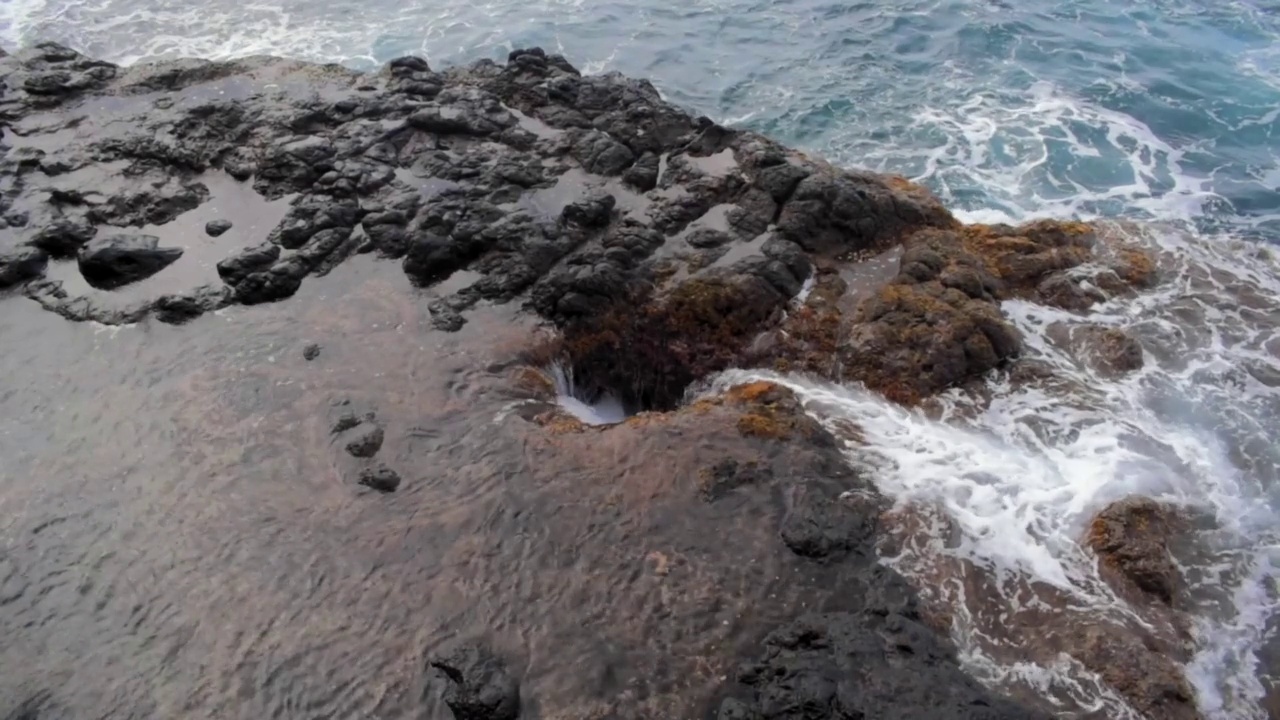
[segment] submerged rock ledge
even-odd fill
[[[751,132],[729,129],[671,106],[650,83],[617,75],[583,76],[563,58],[535,49],[513,51],[505,65],[487,61],[437,72],[419,57],[399,58],[373,74],[274,58],[219,62],[185,60],[121,68],[45,42],[0,60],[0,286],[14,289],[66,319],[104,323],[183,322],[228,305],[281,301],[359,252],[397,260],[414,283],[430,290],[432,322],[440,332],[457,331],[479,303],[519,303],[555,329],[553,340],[530,351],[534,366],[563,361],[587,394],[610,392],[631,412],[674,410],[691,384],[729,366],[798,370],[867,385],[904,404],[973,381],[1017,358],[1023,341],[999,310],[1002,299],[1021,298],[1077,312],[1155,281],[1153,258],[1112,229],[1041,221],[1019,227],[962,225],[925,189],[899,177],[840,169]],[[660,422],[701,426],[718,417],[755,447],[797,455],[773,470],[759,457],[727,458],[693,481],[708,503],[746,486],[789,497],[779,539],[806,563],[847,563],[860,583],[844,606],[803,617],[771,635],[709,711],[721,718],[894,717],[1040,718],[994,695],[960,672],[953,647],[925,623],[903,578],[874,564],[874,536],[884,504],[870,483],[845,471],[835,439],[809,421],[781,388],[761,386],[730,395],[722,405],[637,416],[628,427]],[[471,692],[464,672],[439,661],[457,699]],[[857,485],[866,503],[850,515],[840,492]],[[549,426],[578,433],[583,428],[552,410]],[[452,703],[453,708],[500,706],[509,717],[514,701]],[[391,491],[396,483],[370,472],[369,485]],[[374,454],[383,437],[377,438],[349,452]]]

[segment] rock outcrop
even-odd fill
[[[1186,521],[1172,509],[1149,498],[1134,496],[1112,503],[1096,515],[1090,524],[1086,539],[1087,546],[1098,556],[1100,568],[1107,580],[1123,595],[1133,597],[1135,592],[1145,594],[1167,605],[1172,605],[1182,582],[1180,572],[1168,548],[1179,528],[1186,528]]]
[[[1084,544],[1097,555],[1101,577],[1146,620],[1142,627],[1126,628],[1099,624],[1072,638],[1070,652],[1147,717],[1198,720],[1203,717],[1197,707],[1195,693],[1185,673],[1184,663],[1191,659],[1188,642],[1190,619],[1182,615],[1184,580],[1170,549],[1190,527],[1190,520],[1173,507],[1142,496],[1130,496],[1107,505],[1091,520]]]
[[[187,60],[120,68],[49,42],[0,58],[0,180],[0,287],[14,287],[63,318],[107,323],[187,322],[220,307],[281,301],[358,253],[394,261],[423,292],[437,332],[460,331],[480,303],[519,303],[555,330],[545,357],[563,362],[586,395],[612,394],[634,415],[616,433],[664,427],[713,433],[735,452],[701,460],[685,473],[698,509],[681,508],[682,519],[748,502],[764,518],[776,568],[821,575],[840,589],[839,603],[783,624],[748,653],[752,659],[722,687],[720,718],[894,717],[1039,718],[991,693],[962,672],[949,641],[926,626],[902,577],[876,566],[874,544],[887,501],[848,467],[833,436],[802,412],[794,395],[768,382],[737,388],[718,399],[685,403],[694,383],[732,366],[797,369],[864,384],[906,404],[973,380],[1019,356],[1023,340],[1001,312],[1000,302],[1016,298],[1082,312],[1101,299],[1153,282],[1156,268],[1144,254],[1079,223],[1040,222],[1019,226],[962,226],[928,191],[900,178],[833,167],[751,132],[726,128],[665,103],[652,85],[615,74],[584,76],[563,58],[537,49],[516,49],[503,64],[486,61],[438,72],[420,58],[400,57],[375,74],[269,58],[218,63]],[[428,681],[459,720],[510,720],[520,713],[519,685],[504,663],[482,646],[466,646],[428,661]],[[181,292],[150,292],[149,280],[189,261],[172,221],[212,202],[227,181],[256,191],[266,232],[246,239],[250,220],[199,217],[200,243],[228,243],[220,261]],[[358,484],[387,493],[400,486],[397,472],[371,459],[381,451],[385,431],[374,417],[347,411],[331,426],[333,446],[358,469]],[[1123,549],[1136,543],[1122,517],[1117,530],[1098,534],[1119,573],[1145,592],[1163,593],[1161,568]],[[535,418],[568,444],[596,430],[546,405]],[[47,267],[72,257],[95,292],[74,296]],[[1174,680],[1117,676],[1116,682],[1182,693]],[[128,305],[112,305],[113,291],[127,284]],[[1118,657],[1124,650],[1103,642],[1095,656]],[[1132,351],[1122,348],[1113,362],[1132,365]]]
[[[725,720],[872,717],[1047,720],[1047,716],[1000,697],[961,670],[951,641],[924,621],[915,590],[897,572],[882,565],[876,547],[883,517],[892,505],[866,476],[847,465],[843,444],[804,411],[795,393],[772,382],[749,382],[703,397],[672,411],[640,413],[613,427],[588,426],[555,412],[528,411],[547,431],[540,440],[556,447],[556,458],[581,458],[605,470],[607,478],[592,483],[590,507],[602,496],[621,537],[630,537],[632,512],[644,516],[644,548],[663,548],[646,558],[646,566],[662,584],[663,594],[692,602],[702,586],[683,584],[705,570],[719,576],[725,567],[751,574],[758,567],[782,586],[806,584],[789,602],[802,608],[757,637],[740,637],[733,621],[707,629],[714,642],[737,647],[730,657],[703,656],[715,694],[703,712],[659,706],[639,713],[615,697],[591,717],[714,717]],[[704,592],[718,613],[754,615],[763,608],[738,606],[736,581],[718,579]],[[531,399],[552,400],[555,391],[526,368],[512,379]],[[598,460],[602,446],[610,448],[609,457],[635,458],[638,450],[668,448],[661,456],[632,463],[622,476],[612,459]],[[666,539],[673,536],[690,538],[674,545]],[[671,623],[665,605],[659,623]],[[634,553],[625,541],[619,552]]]
[[[457,720],[514,720],[520,715],[520,695],[518,682],[509,672],[504,662],[483,645],[470,643],[460,645],[448,652],[431,656],[427,661],[429,684],[440,686],[445,702]]]
[[[0,101],[4,135],[0,213],[8,227],[0,241],[0,285],[28,284],[28,295],[68,318],[102,322],[185,321],[232,301],[251,305],[292,296],[309,275],[326,273],[355,253],[400,259],[411,280],[429,289],[460,270],[475,278],[435,298],[430,306],[437,329],[458,330],[477,301],[521,302],[564,332],[566,356],[583,382],[615,390],[634,408],[671,408],[691,382],[730,365],[790,365],[863,382],[907,403],[999,368],[1019,353],[1021,340],[1001,316],[998,301],[1014,296],[1081,309],[1113,289],[1151,282],[1155,265],[1138,250],[1118,245],[1080,223],[1041,222],[1020,226],[962,226],[926,190],[901,178],[836,168],[750,132],[725,128],[666,104],[650,84],[616,75],[583,76],[563,58],[535,49],[514,50],[505,65],[487,61],[437,72],[420,58],[399,58],[375,75],[270,58],[218,63],[188,60],[120,68],[48,42],[0,59],[8,90]],[[247,247],[229,247],[216,272],[188,291],[114,309],[41,279],[46,260],[80,255],[85,277],[107,289],[164,270],[190,238],[166,237],[167,222],[212,200],[225,177],[248,183],[266,200],[288,202],[282,220]],[[839,269],[894,248],[901,253],[896,271],[851,298],[791,308],[806,282],[840,277]],[[160,239],[106,264],[91,261],[123,237]],[[236,237],[226,217],[205,221],[207,237]],[[1107,281],[1082,282],[1086,262],[1107,269]],[[761,346],[761,336],[781,329],[786,340]]]
[[[112,289],[150,277],[181,257],[183,251],[178,248],[162,248],[158,246],[159,238],[153,236],[117,234],[99,237],[89,241],[78,253],[78,261],[80,272],[91,285],[104,289]]]

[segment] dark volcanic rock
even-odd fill
[[[97,229],[89,223],[66,220],[58,220],[43,228],[29,241],[30,245],[39,248],[55,258],[68,258],[75,257],[79,250],[95,236]]]
[[[351,429],[351,436],[346,443],[346,449],[349,454],[356,457],[365,458],[371,457],[379,451],[382,445],[384,437],[384,431],[379,425],[372,421],[366,420]]]
[[[760,483],[768,474],[756,462],[742,463],[732,459],[727,459],[702,470],[699,480],[699,491],[703,498],[709,501],[714,501],[740,487]]]
[[[835,497],[814,485],[799,485],[793,490],[790,508],[783,521],[780,533],[784,542],[796,554],[814,559],[837,560],[850,552],[865,548],[877,529],[879,514],[884,508],[873,503],[858,502],[851,498]]]
[[[380,463],[373,467],[362,469],[359,475],[358,483],[380,492],[388,493],[396,491],[401,483],[401,479],[398,473],[384,464]]]
[[[600,227],[608,224],[611,213],[616,203],[614,196],[606,193],[599,192],[589,194],[585,197],[566,206],[563,211],[562,216],[566,222],[574,223],[588,227]]]
[[[368,414],[363,417],[350,410],[346,410],[339,415],[332,426],[330,432],[335,435],[353,429],[365,421],[373,422],[376,417],[372,414]]]
[[[217,271],[223,280],[234,287],[253,272],[268,267],[280,257],[281,251],[280,246],[269,243],[264,243],[258,246],[246,249],[238,254],[219,262],[217,266]]]
[[[81,273],[90,284],[103,289],[113,289],[151,276],[177,260],[184,252],[178,248],[159,248],[159,238],[154,236],[117,234],[93,239],[81,249],[77,258]]]
[[[452,238],[434,233],[424,233],[411,241],[403,263],[404,272],[417,282],[423,284],[429,284],[446,278],[453,272],[463,266],[469,254],[460,242],[455,242]]]
[[[0,288],[9,287],[43,275],[49,257],[44,251],[37,248],[28,247],[5,251],[0,251]]]
[[[884,612],[809,614],[767,636],[762,658],[742,668],[738,680],[751,691],[721,703],[719,718],[752,718],[756,720],[803,720],[823,718],[925,720],[944,718],[951,720],[1048,720],[996,697],[959,669],[954,660],[954,648],[922,623],[910,605],[885,608]]]
[[[652,152],[645,152],[622,176],[623,181],[642,192],[646,192],[655,188],[659,179],[660,159],[658,155]]]
[[[528,305],[555,323],[608,315],[619,301],[661,300],[680,291],[663,285],[664,277],[735,284],[752,322],[733,326],[731,348],[718,348],[695,371],[729,362],[748,333],[776,321],[776,311],[803,281],[813,252],[834,253],[886,243],[921,227],[954,227],[955,221],[924,191],[874,174],[846,172],[792,152],[756,134],[727,129],[665,103],[652,84],[614,74],[584,77],[563,58],[534,49],[515,49],[504,66],[487,61],[437,74],[421,58],[398,58],[376,75],[263,57],[226,63],[182,59],[124,69],[89,60],[66,48],[51,45],[0,58],[0,75],[10,78],[0,113],[14,127],[31,113],[43,113],[31,147],[12,148],[5,165],[25,177],[39,171],[50,181],[17,183],[4,190],[4,206],[25,208],[3,216],[11,226],[19,219],[42,228],[29,242],[57,257],[82,251],[104,227],[138,227],[166,223],[212,198],[205,173],[249,180],[263,197],[287,203],[287,212],[260,245],[217,264],[234,302],[253,304],[289,298],[310,275],[322,275],[358,251],[404,259],[404,271],[417,283],[429,286],[464,268],[480,274],[471,299],[432,308],[434,325],[455,330],[478,299],[509,303],[528,291]],[[776,222],[778,238],[797,250],[780,261],[703,274],[719,253],[658,253],[660,247],[694,224],[690,247],[711,251],[760,235]],[[164,301],[163,313],[171,320],[193,314],[200,305],[181,293]],[[119,163],[109,184],[80,171],[105,162]],[[72,312],[64,302],[58,311],[71,316],[109,317],[101,307]],[[207,222],[206,234],[216,237],[228,229],[230,217]],[[118,271],[98,274],[110,285],[126,282]],[[230,85],[248,90],[230,101],[221,99]],[[70,142],[52,141],[75,124]],[[235,218],[238,229],[253,227],[252,218]],[[140,312],[161,312],[153,297]]]
[[[204,314],[224,307],[233,300],[230,288],[206,286],[187,293],[164,295],[156,299],[151,309],[157,319],[164,323],[181,324]]]
[[[223,219],[209,221],[205,226],[205,231],[211,237],[218,237],[229,231],[234,226],[230,220]]]
[[[514,720],[520,715],[520,700],[519,685],[500,658],[479,644],[464,644],[447,653],[431,656],[427,661],[429,685],[442,686],[444,700],[457,720]]]
[[[593,131],[586,134],[574,144],[573,155],[587,171],[601,175],[616,175],[621,173],[634,162],[634,155],[630,149],[604,132]]]

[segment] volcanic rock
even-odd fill
[[[380,425],[373,421],[365,420],[350,429],[350,436],[345,445],[347,452],[354,457],[363,458],[371,457],[376,454],[383,444],[384,432]]]
[[[511,675],[504,662],[485,646],[475,643],[467,643],[459,646],[448,652],[431,656],[427,661],[429,685],[443,686],[444,700],[457,720],[514,720],[520,715],[520,693],[518,681]]]
[[[224,219],[218,219],[207,222],[205,226],[206,233],[211,237],[218,237],[229,231],[234,226],[231,221]]]
[[[159,238],[148,235],[117,234],[95,238],[87,243],[79,252],[78,261],[81,273],[91,285],[104,289],[113,289],[152,276],[181,257],[184,252],[179,248],[162,248],[158,246]]]
[[[66,258],[75,257],[81,248],[93,238],[98,229],[89,223],[64,220],[58,220],[43,228],[30,240],[29,244],[46,252],[50,257],[59,258]]]
[[[47,254],[41,249],[28,247],[15,249],[7,251],[0,251],[0,288],[9,287],[43,275],[48,259]]]
[[[1148,498],[1132,496],[1110,504],[1095,516],[1090,524],[1086,540],[1087,546],[1098,555],[1104,576],[1124,594],[1132,595],[1128,588],[1134,588],[1166,604],[1172,604],[1182,583],[1180,573],[1168,549],[1170,542],[1185,523],[1172,509]]]
[[[394,470],[383,464],[378,464],[372,467],[361,469],[358,483],[380,492],[387,493],[396,491],[401,482],[400,475]]]

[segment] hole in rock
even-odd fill
[[[545,370],[554,382],[556,394],[556,404],[584,423],[591,425],[610,425],[619,423],[635,413],[635,409],[629,410],[619,393],[609,388],[576,383],[573,367],[561,362],[553,362]]]

